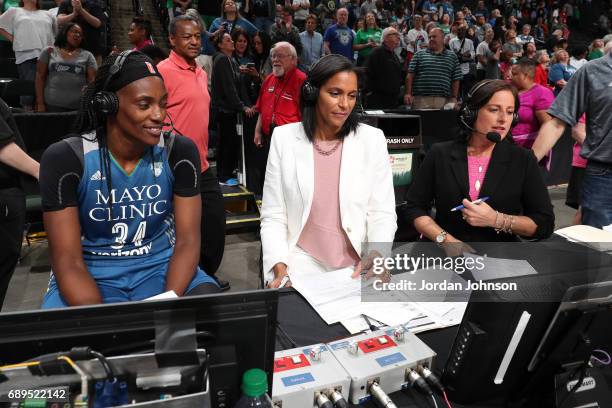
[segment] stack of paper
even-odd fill
[[[607,226],[602,229],[600,229],[585,225],[576,225],[556,230],[555,234],[565,238],[569,241],[572,242],[582,243],[597,250],[607,252],[612,252],[612,226]]]
[[[556,230],[555,234],[559,235],[573,242],[612,242],[612,232],[607,230],[600,229],[585,225],[576,225]]]
[[[363,315],[367,315],[372,324],[379,326],[397,326],[402,325],[411,331],[416,332],[459,324],[465,311],[466,303],[427,302],[407,302],[399,291],[385,292],[385,302],[361,302],[362,281],[358,279],[351,279],[352,267],[325,273],[301,274],[290,274],[293,288],[297,290],[309,303],[327,324],[342,323],[351,334],[369,330],[369,325]]]

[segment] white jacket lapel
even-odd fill
[[[339,202],[341,219],[344,225],[347,220],[346,218],[347,214],[345,210],[345,201],[352,197],[351,188],[351,177],[355,177],[356,172],[354,167],[360,164],[358,163],[354,163],[356,145],[355,140],[356,135],[352,133],[345,137],[342,147],[342,152],[340,172],[339,189]]]
[[[296,174],[296,178],[298,181],[298,185],[302,199],[303,208],[304,210],[302,214],[301,226],[305,225],[311,208],[314,191],[314,160],[312,143],[308,140],[303,132],[299,132],[296,136],[298,140],[294,145],[294,151]]]

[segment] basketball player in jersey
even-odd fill
[[[219,292],[217,284],[198,267],[200,236],[199,226],[201,209],[199,188],[200,162],[194,143],[182,136],[162,133],[166,111],[167,94],[161,76],[150,59],[140,52],[127,51],[109,57],[98,70],[95,81],[85,91],[77,124],[79,134],[51,145],[43,155],[40,180],[45,226],[47,232],[53,273],[42,306],[46,308],[141,300],[168,291],[174,291],[179,296]]]

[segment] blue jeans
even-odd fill
[[[612,224],[612,165],[608,165],[589,162],[585,171],[582,187],[581,201],[582,211],[582,220],[583,224],[599,228]]]

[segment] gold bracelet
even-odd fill
[[[515,219],[513,215],[511,215],[510,218],[510,224],[509,228],[508,233],[513,234],[513,232],[512,230],[514,225]]]

